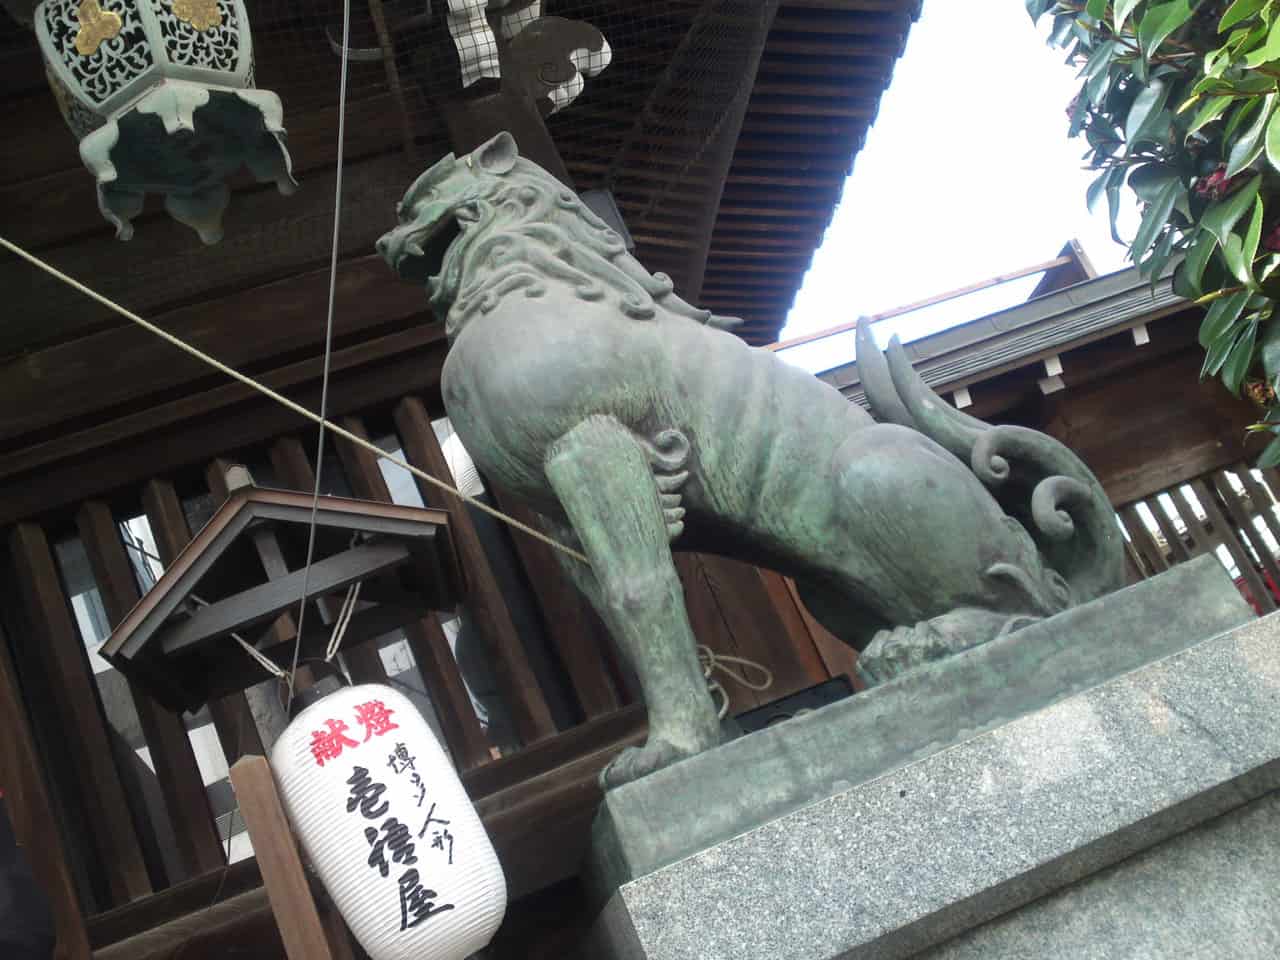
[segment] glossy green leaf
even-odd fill
[[[1249,264],[1243,253],[1243,242],[1240,236],[1236,234],[1230,234],[1222,245],[1223,258],[1230,272],[1240,283],[1252,288],[1255,284]]]
[[[1042,16],[1055,6],[1057,0],[1026,0],[1025,4],[1027,11],[1033,22],[1037,22]]]
[[[1243,253],[1250,280],[1253,275],[1253,263],[1258,251],[1264,217],[1264,206],[1261,196],[1255,198],[1254,210],[1243,241]]]
[[[1153,284],[1160,278],[1172,255],[1172,247],[1176,231],[1172,228],[1168,228],[1156,244],[1153,252],[1140,266],[1140,276],[1150,279]]]
[[[1162,229],[1167,223],[1178,193],[1183,187],[1176,178],[1167,182],[1161,187],[1153,200],[1148,204],[1131,248],[1133,259],[1137,262],[1143,257]]]
[[[1265,41],[1262,45],[1248,53],[1244,58],[1244,64],[1247,68],[1254,69],[1264,64],[1280,58],[1280,20],[1273,24],[1267,32]]]
[[[1099,201],[1111,180],[1114,168],[1110,168],[1105,170],[1091,182],[1086,191],[1086,201],[1090,214],[1095,213]]]
[[[1253,200],[1257,197],[1261,181],[1260,177],[1254,176],[1243,186],[1230,196],[1216,203],[1207,209],[1201,219],[1201,225],[1216,236],[1220,244],[1225,244],[1227,236],[1240,218],[1253,205]]]
[[[1167,38],[1190,19],[1192,12],[1190,0],[1174,0],[1150,7],[1140,21],[1137,32],[1141,52],[1148,59]]]
[[[1131,150],[1142,137],[1149,135],[1165,106],[1169,96],[1169,88],[1163,81],[1156,79],[1150,82],[1136,97],[1126,119],[1125,126],[1125,139]]]
[[[1117,223],[1120,209],[1120,180],[1108,184],[1106,190],[1110,231],[1112,239],[1118,244],[1125,245],[1125,241],[1119,236]]]
[[[1101,71],[1088,79],[1085,85],[1085,96],[1090,106],[1096,109],[1100,107],[1113,79],[1113,72],[1109,69]]]
[[[1249,167],[1261,154],[1264,147],[1267,125],[1276,107],[1276,96],[1274,93],[1267,96],[1253,123],[1241,134],[1231,150],[1225,176],[1232,177]]]
[[[1223,95],[1211,98],[1202,105],[1187,130],[1186,136],[1192,135],[1208,124],[1218,119],[1235,98],[1231,95]]]
[[[1105,14],[1108,0],[1088,0],[1086,7],[1086,13],[1093,18],[1100,20]]]
[[[1113,12],[1113,21],[1115,29],[1117,33],[1122,29],[1129,16],[1141,0],[1115,0]]]
[[[1239,321],[1225,332],[1225,334],[1212,343],[1207,350],[1200,377],[1214,376],[1220,372],[1245,329],[1249,325],[1247,321]]]
[[[1236,0],[1225,11],[1218,25],[1218,32],[1223,33],[1239,22],[1258,13],[1266,4],[1268,0]]]
[[[1257,322],[1250,322],[1243,329],[1232,346],[1223,363],[1221,377],[1224,384],[1231,393],[1238,394],[1241,385],[1252,363],[1258,326]]]
[[[1280,464],[1280,437],[1275,437],[1267,446],[1259,457],[1256,464],[1257,468],[1262,469],[1272,468]]]
[[[1268,122],[1265,140],[1265,149],[1268,161],[1275,169],[1280,170],[1280,111],[1276,111]]]
[[[1246,290],[1220,297],[1211,304],[1199,330],[1198,339],[1202,347],[1208,348],[1220,341],[1236,322],[1243,310],[1251,294]]]
[[[1108,68],[1117,48],[1116,40],[1108,40],[1101,44],[1092,52],[1078,76],[1082,79],[1090,79],[1100,72],[1104,72]]]
[[[1171,181],[1178,180],[1178,173],[1172,166],[1156,162],[1134,166],[1127,182],[1143,203],[1155,202],[1160,192]]]
[[[1262,333],[1259,352],[1264,374],[1269,382],[1274,382],[1280,374],[1280,320],[1273,318],[1266,323]]]
[[[1226,143],[1234,143],[1236,131],[1242,127],[1246,121],[1251,121],[1255,111],[1260,109],[1264,101],[1264,97],[1252,97],[1242,103],[1232,111],[1232,115],[1225,125],[1222,134],[1222,140]]]
[[[1206,230],[1199,230],[1174,276],[1174,293],[1188,299],[1194,299],[1203,295],[1204,291],[1202,285],[1205,268],[1214,250],[1219,245],[1215,236]]]

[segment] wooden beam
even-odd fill
[[[189,876],[223,867],[225,860],[199,768],[181,716],[160,706],[143,690],[131,681],[129,687],[156,773],[157,780],[173,825],[178,852]],[[125,617],[141,596],[117,525],[108,506],[98,500],[83,503],[76,520],[109,621],[113,628]]]
[[[203,299],[210,289],[226,289],[264,283],[327,263],[332,245],[333,174],[329,172],[292,197],[281,197],[271,188],[254,195],[254,202],[231,204],[225,215],[225,234],[235,242],[223,247],[216,271],[209,268],[210,251],[190,228],[169,219],[151,224],[127,243],[106,243],[98,236],[44,251],[43,259],[102,294],[145,315]],[[43,274],[24,261],[9,257],[0,262],[0,288],[13,292],[9,306],[10,320],[0,332],[0,356],[80,334],[116,321],[115,315],[65,284]],[[418,171],[400,155],[390,155],[352,164],[344,170],[344,221],[339,250],[341,258],[368,255],[380,233],[394,225],[394,204]],[[260,309],[241,317],[254,325],[253,336],[244,338],[250,347],[257,337],[272,337],[273,323],[252,320],[269,315]],[[317,336],[322,335],[323,325],[314,313],[310,319]],[[101,354],[98,362],[116,362],[115,355]],[[399,287],[384,268],[383,281]],[[157,366],[149,373],[164,376],[165,371]]]
[[[0,394],[13,399],[0,413],[0,439],[20,436],[91,413],[100,414],[135,399],[204,379],[219,377],[216,371],[141,328],[125,324],[0,362]],[[327,271],[316,272],[175,311],[154,319],[161,327],[233,367],[322,344],[325,329],[315,308],[327,284]],[[380,259],[368,258],[342,265],[339,274],[335,337],[347,338],[426,311],[422,290],[394,280]],[[368,293],[371,302],[348,310],[350,298]]]
[[[236,383],[144,410],[73,438],[62,438],[40,455],[47,465],[0,481],[0,523],[10,522],[145,481],[152,474],[189,465],[215,451],[240,449],[308,424],[304,418]],[[442,338],[433,327],[383,338],[372,352],[365,346],[351,348],[351,365],[335,372],[330,383],[330,414],[335,415],[395,400],[407,391],[435,390],[446,349]],[[277,387],[287,380],[297,383],[289,393],[294,400],[311,409],[319,408],[319,360],[294,364],[260,378]],[[89,451],[76,448],[83,437],[89,438]],[[103,436],[115,437],[115,443],[103,443]],[[4,471],[4,457],[0,457],[0,476]]]
[[[266,621],[299,601],[306,579],[306,599],[314,598],[408,563],[412,556],[410,549],[401,541],[371,543],[354,547],[342,553],[312,563],[310,571],[298,570],[284,577],[258,585],[226,599],[199,608],[190,616],[162,630],[163,650],[166,656],[177,655],[210,640]]]
[[[10,536],[11,553],[33,637],[27,648],[37,651],[48,674],[61,729],[70,733],[64,747],[83,776],[75,785],[84,815],[100,818],[100,824],[91,833],[100,868],[105,875],[113,903],[120,904],[152,892],[125,793],[113,760],[113,754],[81,637],[69,613],[57,568],[43,529],[32,523],[17,524]]]
[[[180,500],[171,482],[160,478],[151,478],[143,488],[142,501],[157,547],[161,562],[167,568],[192,538]],[[230,765],[247,753],[264,754],[261,737],[244,692],[210,699],[208,706],[226,760]]]
[[[55,960],[90,960],[90,948],[80,905],[68,866],[61,833],[56,824],[50,822],[52,806],[30,727],[18,688],[16,673],[4,638],[0,636],[0,728],[5,732],[0,738],[0,786],[4,791],[2,800],[13,825],[17,841],[41,891],[49,898],[56,936]]]

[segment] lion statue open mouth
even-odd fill
[[[671,548],[720,553],[793,575],[806,605],[829,630],[862,652],[859,669],[871,683],[889,679],[914,666],[980,644],[1123,585],[1122,543],[1108,500],[1089,470],[1061,444],[1033,430],[984,424],[949,407],[918,379],[896,342],[881,354],[864,323],[858,337],[861,376],[880,423],[832,387],[726,332],[735,322],[694,308],[674,294],[669,278],[648,272],[626,251],[623,240],[556,179],[518,154],[513,138],[502,133],[466,156],[442,158],[410,187],[398,209],[399,225],[379,240],[378,251],[404,279],[423,284],[453,343],[441,377],[445,406],[460,438],[485,476],[529,502],[552,535],[588,556],[590,566],[566,559],[568,573],[597,609],[637,672],[649,712],[649,741],[617,758],[602,776],[607,787],[625,782],[719,743],[720,726],[702,677]]]

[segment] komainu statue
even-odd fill
[[[441,381],[445,404],[456,430],[482,472],[536,509],[551,536],[584,552],[591,565],[565,560],[569,573],[608,625],[638,674],[649,711],[649,741],[617,758],[602,778],[611,787],[718,744],[720,728],[701,673],[670,548],[720,553],[792,575],[813,615],[861,653],[861,670],[872,683],[1000,636],[1122,585],[1122,543],[1109,502],[1089,470],[1061,444],[1031,429],[983,424],[943,403],[915,374],[896,341],[882,354],[864,323],[858,334],[858,366],[878,422],[827,384],[726,332],[735,323],[695,308],[674,295],[669,277],[649,273],[572,191],[524,157],[503,133],[465,157],[446,156],[411,185],[398,209],[399,225],[379,240],[379,251],[401,277],[424,285],[452,343]]]

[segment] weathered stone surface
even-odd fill
[[[600,904],[621,884],[721,842],[768,821],[1032,711],[1249,620],[1251,612],[1215,558],[1205,556],[1156,578],[1090,603],[953,658],[916,669],[899,680],[681,762],[607,794],[595,825],[590,876]]]
[[[1082,879],[1280,787],[1280,617],[1270,617],[1208,639],[896,769],[632,881],[619,889],[601,921],[588,955],[666,960],[813,960],[908,957]],[[982,956],[1042,956],[1041,949],[1016,949]],[[1118,946],[1097,956],[1160,956],[1159,952],[1133,954]],[[1099,926],[1094,939],[1105,943],[1109,931]]]
[[[1177,958],[1181,960],[1273,960],[1280,955],[1280,793],[1273,792],[1061,891],[994,920],[962,936],[918,955],[919,960],[994,960],[1017,957],[1051,957],[1055,960],[1116,960],[1120,958]]]

